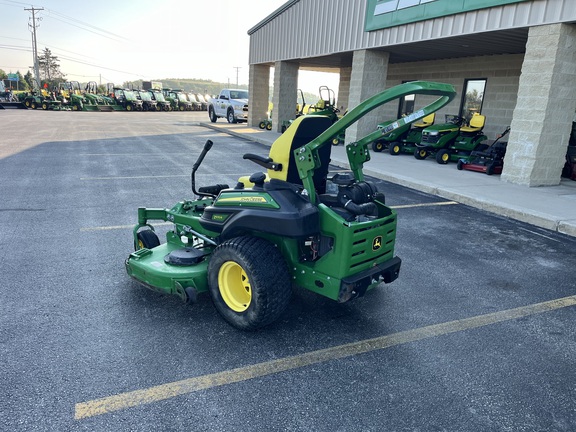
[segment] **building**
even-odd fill
[[[290,0],[250,30],[250,125],[256,126],[268,109],[270,73],[274,67],[273,122],[278,131],[283,120],[293,118],[299,70],[339,72],[338,106],[344,110],[389,87],[411,80],[439,81],[453,84],[459,93],[455,100],[437,114],[440,119],[446,114],[469,114],[475,103],[487,118],[485,130],[490,142],[507,126],[511,126],[502,180],[528,186],[559,185],[576,108],[576,0]],[[355,140],[374,130],[377,123],[397,116],[402,108],[387,105],[365,117],[347,131],[347,141]]]

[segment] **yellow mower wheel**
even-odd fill
[[[233,261],[228,261],[222,265],[218,274],[218,284],[222,298],[229,308],[236,312],[244,312],[250,305],[252,294],[250,282],[245,270],[237,263]]]
[[[291,288],[292,284],[286,261],[277,247],[272,243],[262,238],[251,236],[242,236],[225,241],[212,252],[208,267],[208,284],[210,296],[219,314],[231,325],[242,330],[254,330],[269,324],[278,319],[288,306],[291,295]]]

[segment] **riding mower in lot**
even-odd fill
[[[250,160],[267,170],[241,179],[235,187],[222,184],[200,187],[196,192],[195,175],[213,142],[208,140],[193,167],[191,175],[192,191],[197,199],[181,201],[171,208],[138,208],[138,222],[133,231],[135,251],[129,255],[125,263],[128,274],[144,285],[163,293],[179,295],[186,302],[195,302],[200,293],[208,292],[218,312],[230,325],[243,330],[253,330],[276,321],[288,306],[293,284],[343,303],[362,296],[382,282],[391,283],[399,276],[401,259],[394,255],[397,213],[385,204],[385,197],[373,183],[364,179],[363,165],[370,160],[368,146],[381,135],[418,120],[443,107],[453,99],[456,93],[452,85],[419,81],[402,84],[369,98],[335,123],[328,116],[300,116],[273,144],[267,157],[251,154],[244,155],[244,159]],[[328,176],[332,139],[376,107],[409,94],[420,94],[438,96],[434,102],[381,130],[375,131],[356,142],[347,144],[346,149],[351,173]],[[173,223],[162,245],[151,221],[164,221]]]
[[[488,138],[482,132],[485,122],[485,116],[475,113],[472,117],[468,125],[463,126],[464,120],[462,117],[453,115],[446,115],[446,123],[425,128],[422,132],[422,139],[416,146],[414,153],[415,158],[420,160],[424,159],[429,155],[434,155],[436,160],[440,164],[446,164],[450,161],[457,161],[461,158],[469,158],[472,151],[477,151],[484,150],[487,146],[481,143]]]
[[[507,127],[503,133],[497,136],[496,140],[486,149],[482,151],[472,151],[469,158],[462,158],[457,161],[457,170],[467,170],[486,173],[488,175],[497,174],[501,174],[503,167],[503,163],[506,150],[507,142],[501,142],[500,139],[507,135],[510,131],[510,127]]]
[[[435,118],[435,113],[432,113],[424,118],[418,123],[409,124],[395,130],[391,133],[382,137],[372,144],[372,149],[377,152],[381,152],[385,149],[388,148],[390,155],[397,155],[401,153],[408,153],[413,154],[417,143],[420,143],[423,129],[434,124]],[[397,120],[392,120],[382,123],[377,126],[379,129],[383,129]]]

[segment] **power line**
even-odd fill
[[[64,23],[81,29],[106,38],[116,41],[116,42],[129,41],[128,39],[104,29],[97,27],[79,20],[60,13],[51,9],[45,9],[49,13],[44,15],[44,16]]]

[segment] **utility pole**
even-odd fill
[[[35,77],[37,86],[37,90],[41,88],[41,84],[39,68],[38,55],[37,47],[36,28],[39,26],[36,22],[37,19],[34,12],[44,10],[44,8],[36,8],[32,7],[28,9],[23,9],[26,11],[31,11],[32,15],[31,24],[29,21],[29,27],[32,33],[32,42],[34,65]],[[41,21],[42,17],[38,17],[38,21]]]
[[[241,69],[241,67],[232,67],[236,69],[236,85],[238,88],[239,83],[238,79],[239,69]]]

